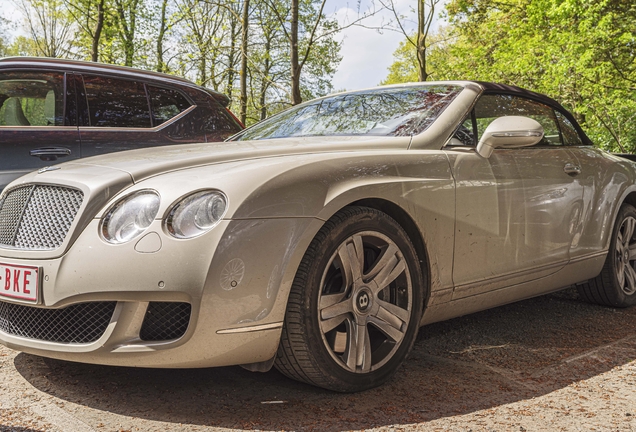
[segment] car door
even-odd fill
[[[60,71],[10,70],[1,70],[0,78],[0,191],[13,180],[33,170],[80,157],[80,146],[75,105],[75,90],[73,84],[66,85],[65,75],[73,76]]]
[[[582,189],[570,168],[578,166],[577,158],[563,144],[553,110],[541,103],[509,95],[484,95],[479,99],[470,117],[463,125],[447,150],[456,184],[456,219],[453,276],[455,287],[453,299],[462,298],[540,278],[556,272],[567,264],[575,231],[581,221]],[[539,121],[544,128],[544,140],[532,147],[509,149],[496,149],[489,158],[483,158],[475,152],[473,147],[491,121],[505,115],[524,115]]]
[[[80,133],[83,157],[119,151],[184,142],[205,142],[205,133],[202,127],[198,135],[187,121],[180,122],[195,106],[182,94],[176,90],[150,85],[140,81],[95,75],[83,74],[79,92],[80,120]]]
[[[582,219],[575,235],[570,254],[571,260],[585,259],[600,254],[604,255],[609,242],[611,230],[607,228],[613,226],[615,215],[613,211],[616,205],[621,184],[625,183],[625,174],[616,169],[616,158],[601,150],[585,143],[590,139],[583,139],[577,129],[564,114],[555,110],[564,141],[569,146],[569,150],[577,157],[579,172],[577,180],[583,189],[582,212]]]

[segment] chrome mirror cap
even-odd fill
[[[494,120],[486,129],[476,148],[477,153],[485,158],[489,158],[495,148],[513,148],[531,146],[536,144],[543,138],[544,132],[543,128],[537,121],[527,117],[521,116],[504,116]]]

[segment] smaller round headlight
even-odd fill
[[[127,242],[135,238],[145,231],[150,225],[156,216],[159,209],[160,198],[157,192],[149,190],[143,190],[127,196],[115,203],[106,213],[102,220],[101,227],[101,233],[103,238],[108,242],[114,244],[119,244]]]
[[[166,219],[165,224],[167,231],[175,237],[183,239],[196,237],[208,231],[218,224],[223,217],[227,209],[227,198],[222,192],[213,190],[194,193],[184,198],[173,205]]]

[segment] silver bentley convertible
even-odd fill
[[[337,391],[359,391],[387,381],[410,352],[420,326],[554,291],[576,283],[583,299],[617,308],[636,304],[636,164],[595,148],[572,115],[554,100],[516,87],[476,82],[434,82],[385,87],[333,95],[291,108],[236,135],[229,142],[143,149],[84,159],[40,170],[12,182],[0,197],[0,343],[33,354],[73,361],[126,366],[180,368],[240,365],[259,372],[275,367],[291,378]]]

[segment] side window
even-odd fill
[[[509,95],[485,95],[480,98],[475,106],[475,113],[477,125],[478,139],[479,140],[490,123],[497,118],[504,116],[523,116],[531,118],[535,120],[541,124],[544,130],[544,137],[538,145],[562,145],[560,131],[555,114],[553,109],[541,103],[518,97]]]
[[[215,100],[211,98],[209,102],[209,108],[206,109],[205,116],[205,126],[206,138],[208,142],[217,141],[222,141],[238,132],[242,129],[236,121],[227,113],[226,109]]]
[[[144,84],[140,82],[97,76],[84,75],[84,84],[88,109],[90,126],[107,127],[151,128],[149,105]]]
[[[181,93],[175,90],[157,87],[148,85],[147,87],[151,102],[153,122],[153,126],[157,126],[169,120],[189,108],[191,105],[185,97]]]
[[[459,145],[472,146],[476,146],[476,141],[474,135],[473,125],[472,118],[472,113],[458,128],[453,136],[457,141],[453,142],[452,139],[449,143],[449,145]]]
[[[565,145],[572,146],[578,146],[583,145],[583,141],[571,122],[559,111],[555,111],[556,115],[558,121]]]
[[[64,77],[63,73],[50,72],[8,71],[0,73],[0,126],[64,126]]]

